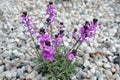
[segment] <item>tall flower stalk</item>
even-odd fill
[[[33,42],[34,42],[35,47],[36,45],[36,43],[34,39],[33,34],[35,34],[34,27],[32,21],[32,20],[28,14],[26,13],[28,12],[23,12],[21,16],[20,15],[21,19],[21,22],[19,23],[27,27],[28,28],[27,32],[29,32]],[[38,57],[40,57],[39,52],[37,48],[35,48],[35,50],[37,54]]]

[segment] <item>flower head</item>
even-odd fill
[[[81,40],[83,41],[87,41],[86,40],[87,37],[91,38],[93,35],[93,31],[96,31],[96,27],[98,26],[97,21],[99,20],[96,19],[92,19],[94,20],[90,22],[86,21],[85,24],[84,23],[80,29]]]
[[[76,27],[72,33],[72,38],[75,39],[76,39],[76,34],[77,30]]]
[[[34,33],[34,27],[32,23],[32,20],[27,13],[28,12],[23,12],[21,16],[21,20],[20,24],[24,24],[23,25],[28,27],[27,33],[28,32],[32,34]]]
[[[47,4],[46,16],[47,15],[46,23],[49,27],[54,21],[55,23],[56,18],[55,20],[56,11],[55,13],[53,2],[49,2],[48,6]]]
[[[53,51],[52,47],[47,47],[43,49],[42,52],[42,59],[44,60],[48,60],[52,62],[54,61],[54,49]]]
[[[68,59],[69,60],[73,60],[74,56],[75,57],[71,52],[67,52],[66,55]]]

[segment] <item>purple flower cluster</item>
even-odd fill
[[[54,61],[54,51],[51,46],[46,46],[42,51],[42,59],[44,60],[48,60],[52,62]]]
[[[80,29],[81,40],[83,41],[87,41],[86,40],[87,37],[91,38],[93,35],[93,31],[96,31],[96,27],[98,26],[97,20],[98,21],[97,19],[92,19],[94,20],[90,22],[86,21],[85,24],[84,23]]]
[[[63,22],[60,22],[60,24],[58,28],[59,33],[54,36],[52,42],[56,47],[59,47],[62,42],[62,38],[63,36],[64,30],[62,30],[63,24]]]
[[[52,24],[55,20],[56,11],[55,13],[53,2],[49,2],[49,5],[48,3],[46,13],[47,17],[46,22],[47,26],[51,27],[50,28],[51,34],[51,36],[49,36],[50,32],[47,31],[49,31],[48,29],[40,28],[39,32],[36,32],[39,34],[36,36],[36,40],[37,38],[39,42],[39,46],[41,50],[41,55],[43,60],[47,60],[53,62],[55,60],[54,56],[55,52],[53,48],[54,44],[56,48],[55,48],[57,52],[57,48],[60,47],[62,42],[63,42],[64,45],[64,43],[62,39],[62,37],[65,35],[63,34],[64,32],[63,28],[64,26],[63,22],[60,22],[58,29],[58,33],[57,34],[53,36],[52,33]],[[97,21],[99,20],[96,19],[92,19],[94,20],[90,22],[86,21],[82,26],[79,31],[80,32],[80,36],[75,44],[68,52],[64,52],[67,54],[65,54],[69,61],[70,59],[70,61],[73,60],[76,55],[77,51],[78,48],[80,44],[78,46],[76,49],[74,49],[80,39],[81,43],[83,42],[81,41],[86,41],[87,36],[88,37],[91,38],[93,36],[93,32],[95,32],[98,25]],[[32,20],[27,13],[28,12],[23,12],[22,16],[21,14],[21,19],[22,19],[20,23],[23,24],[23,25],[28,27],[28,30],[27,31],[31,33],[29,34],[31,34],[35,33],[33,23],[32,25]],[[77,29],[74,29],[73,33],[72,31],[72,37],[73,39],[77,39]]]
[[[46,22],[47,26],[51,26],[52,23],[55,22],[56,18],[55,20],[56,10],[55,12],[53,2],[49,2],[49,5],[48,3],[46,13],[47,17]]]
[[[38,39],[40,44],[39,44],[42,50],[42,59],[45,60],[54,61],[54,51],[52,47],[52,45],[50,41],[50,38],[48,34],[45,30],[46,29],[41,28],[39,32],[39,36],[38,34],[37,39]]]
[[[69,60],[73,60],[76,55],[77,51],[74,49],[73,48],[72,52],[67,52],[66,55],[68,59]]]
[[[21,16],[21,20],[20,24],[24,24],[23,25],[28,27],[27,33],[28,32],[30,32],[32,35],[34,32],[34,27],[32,23],[32,19],[28,16],[30,15],[27,15],[27,12],[23,12],[23,14]]]

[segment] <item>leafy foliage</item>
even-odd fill
[[[46,75],[47,75],[50,80],[70,80],[71,75],[75,73],[75,69],[76,67],[74,63],[71,63],[71,61],[67,59],[67,57],[63,54],[57,54],[57,53],[53,56],[55,57],[55,61],[53,62],[48,61],[44,60],[43,60],[40,58],[35,58],[34,60],[37,64],[36,68],[38,72],[42,72],[43,76]]]

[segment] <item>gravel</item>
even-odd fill
[[[87,20],[91,20],[94,18],[98,18],[99,22],[99,27],[95,33],[93,38],[88,39],[88,41],[84,43],[80,46],[77,58],[78,65],[79,65],[78,69],[77,74],[72,77],[71,75],[71,80],[81,80],[79,79],[88,80],[119,80],[120,78],[120,28],[119,30],[120,22],[120,11],[119,9],[120,5],[120,1],[118,0],[71,0],[70,2],[66,1],[65,2],[56,0],[55,2],[56,6],[57,13],[56,18],[58,22],[63,21],[64,21],[65,26],[64,30],[66,35],[71,34],[71,31],[75,28],[79,29],[79,25],[83,23],[83,22]],[[37,73],[38,72],[34,70],[35,64],[30,60],[35,57],[36,57],[34,49],[35,47],[30,37],[29,33],[26,32],[26,28],[21,26],[19,23],[20,19],[20,15],[23,11],[27,11],[30,16],[32,17],[34,25],[35,25],[36,29],[39,29],[40,27],[44,27],[46,6],[49,0],[0,0],[0,80],[25,80],[23,79],[32,80],[47,80],[47,77],[43,77],[42,75]],[[69,45],[69,43],[72,39],[67,36],[64,37],[65,42],[65,46],[70,47],[71,47],[71,42]],[[104,55],[99,54],[95,54],[96,51],[98,51],[104,54]],[[95,55],[91,57],[90,54],[91,54]]]

